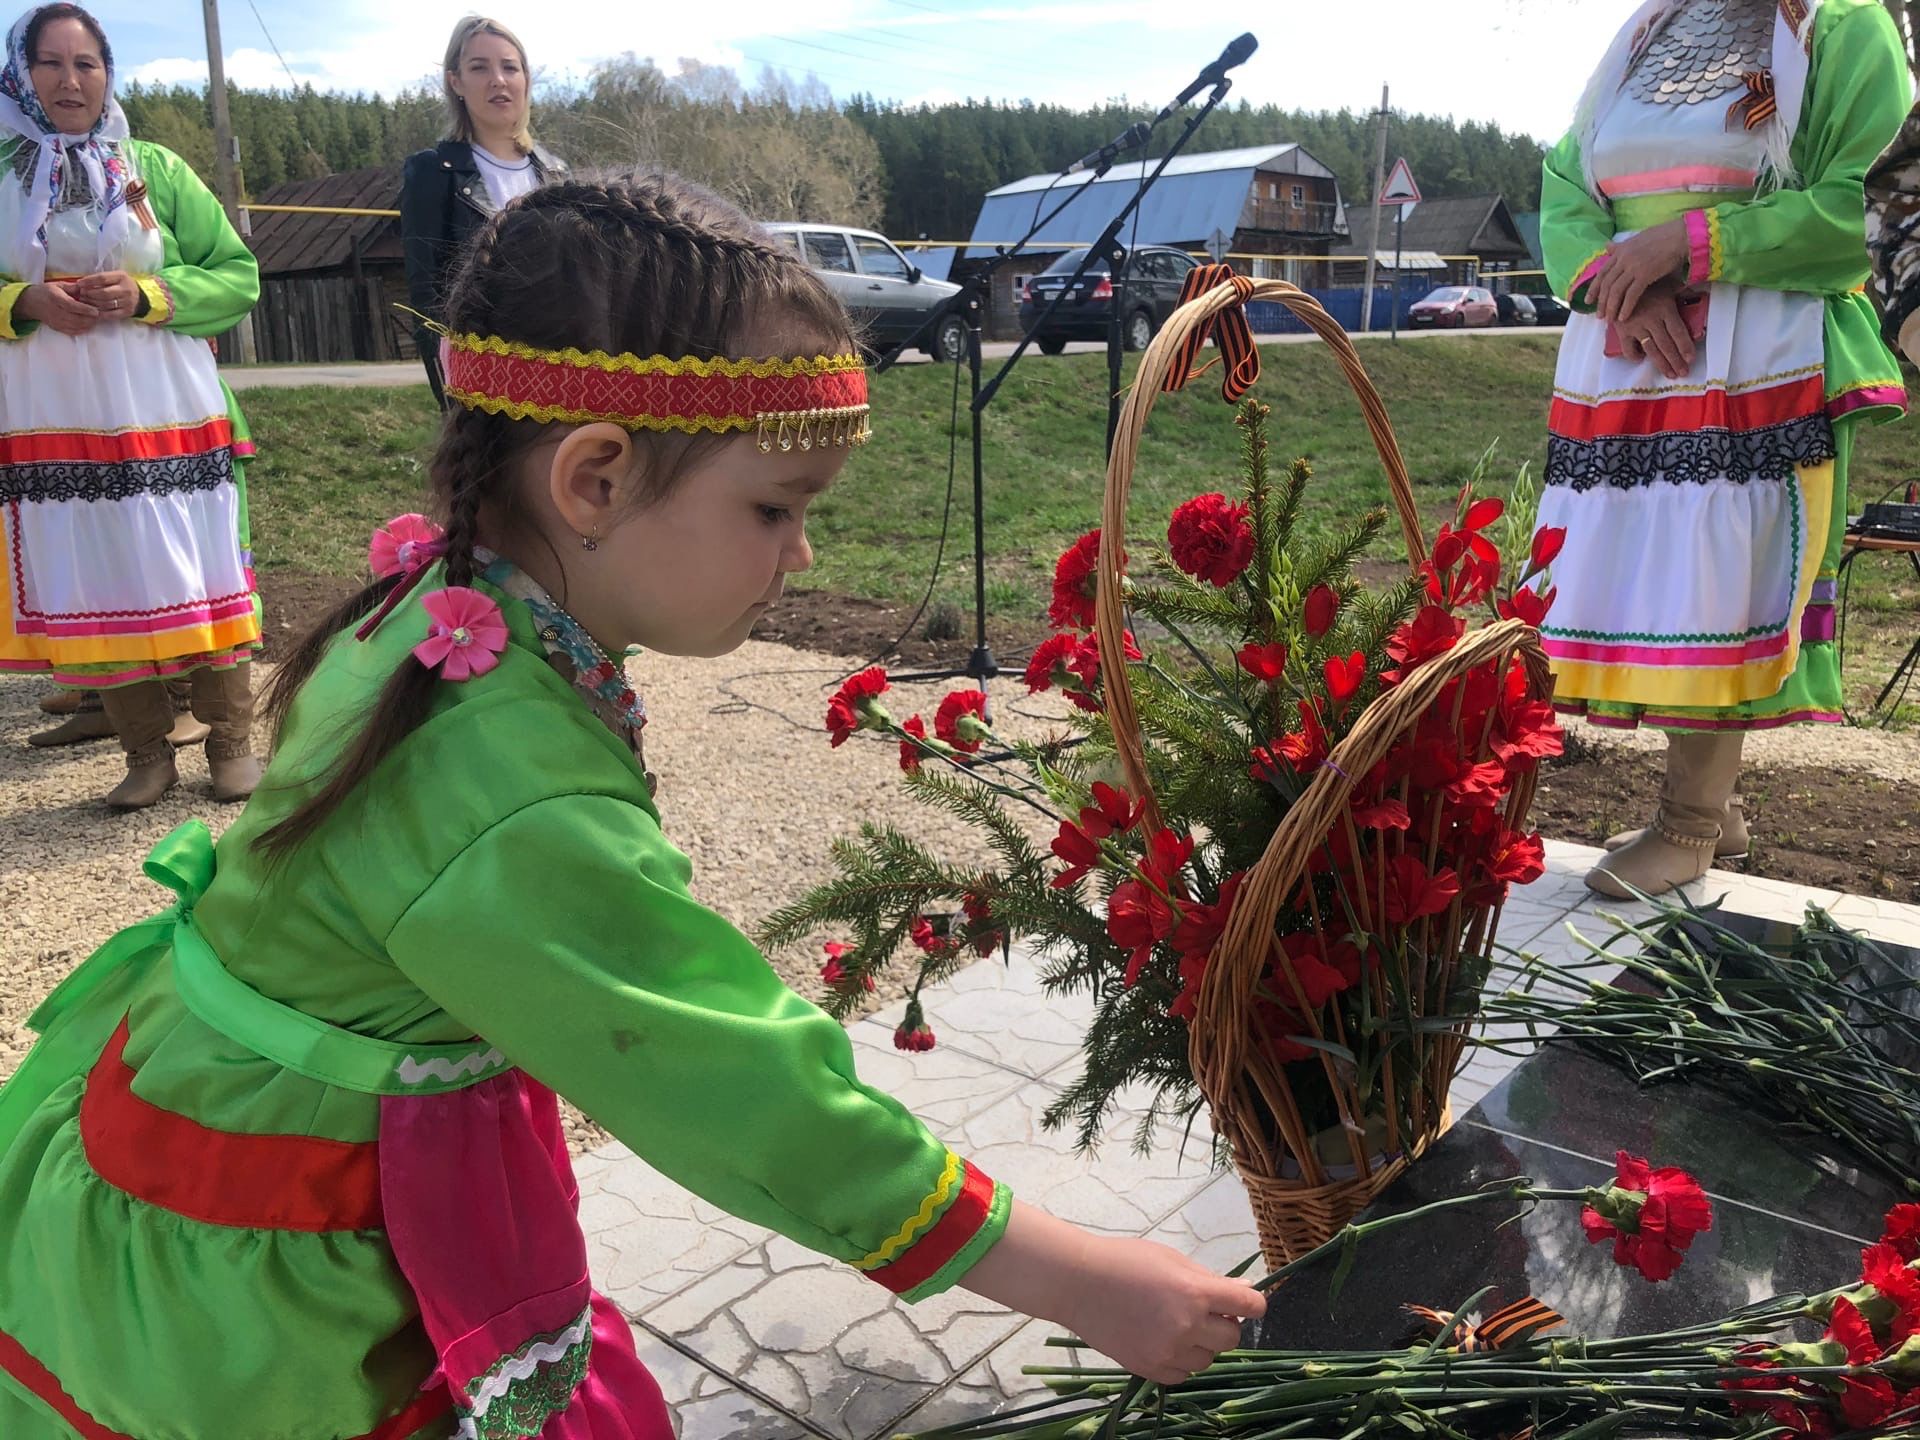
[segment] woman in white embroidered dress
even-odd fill
[[[1575,307],[1559,354],[1540,522],[1569,532],[1552,578],[1558,597],[1541,630],[1557,675],[1557,703],[1598,723],[1668,731],[1667,776],[1658,812],[1646,830],[1615,837],[1587,883],[1605,894],[1660,893],[1701,876],[1716,857],[1744,853],[1747,833],[1735,789],[1746,730],[1842,717],[1831,592],[1846,518],[1848,462],[1855,425],[1904,412],[1900,372],[1861,288],[1868,275],[1862,180],[1904,118],[1911,93],[1900,38],[1878,0],[1649,0],[1629,22],[1597,70],[1570,133],[1548,157],[1543,180],[1542,243],[1550,279]]]
[[[207,340],[243,319],[258,297],[258,266],[212,195],[177,155],[128,137],[126,118],[112,95],[112,53],[99,23],[78,5],[58,4],[31,9],[10,29],[0,80],[0,545],[6,593],[0,608],[0,669],[47,674],[64,686],[99,690],[128,758],[128,775],[107,799],[117,809],[154,804],[177,780],[166,677],[189,676],[194,712],[212,728],[206,747],[216,799],[237,800],[250,794],[260,774],[250,743],[252,708],[247,664],[261,636],[252,576],[242,552],[230,411]]]

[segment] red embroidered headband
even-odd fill
[[[871,435],[864,361],[854,354],[776,359],[676,359],[537,348],[492,337],[451,333],[441,340],[447,397],[467,408],[549,423],[613,422],[631,429],[700,433],[756,430],[761,452],[864,444]]]

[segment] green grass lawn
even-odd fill
[[[377,521],[423,504],[424,468],[436,418],[424,385],[406,388],[251,390],[241,396],[262,454],[251,470],[256,554],[269,582],[276,566],[350,576],[364,566],[366,536]],[[938,599],[970,605],[971,500],[965,395],[953,425],[953,372],[944,366],[903,366],[873,380],[874,442],[852,457],[837,486],[815,503],[810,527],[818,559],[807,586],[911,604],[924,588],[941,526],[950,448],[956,441],[953,514]],[[983,445],[990,610],[1001,620],[1035,621],[1044,611],[1053,561],[1064,545],[1097,522],[1104,483],[1105,357],[1081,355],[1023,359],[986,414]],[[1537,474],[1544,461],[1546,409],[1558,336],[1548,335],[1364,345],[1359,353],[1388,405],[1430,530],[1489,445],[1496,447],[1490,478],[1502,489],[1524,463]],[[1303,523],[1316,536],[1388,500],[1385,475],[1345,380],[1322,346],[1295,344],[1265,347],[1259,397],[1272,406],[1275,455],[1308,457],[1317,475]],[[1212,375],[1159,402],[1140,455],[1132,507],[1137,541],[1164,541],[1165,516],[1182,498],[1236,483],[1238,434]],[[1849,690],[1870,699],[1912,637],[1920,607],[1920,584],[1895,557],[1870,557],[1856,565],[1849,630]],[[1855,450],[1854,505],[1920,473],[1908,425],[1867,430]],[[1398,531],[1390,526],[1381,558],[1393,558]]]

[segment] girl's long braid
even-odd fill
[[[848,348],[853,338],[844,310],[803,264],[725,200],[670,176],[656,175],[600,184],[562,183],[533,191],[495,215],[479,233],[449,290],[445,314],[451,331],[496,336],[535,347],[705,358],[796,346]],[[473,585],[480,532],[514,547],[544,542],[519,493],[521,461],[551,427],[473,409],[449,412],[428,471],[445,533],[444,572],[448,585]],[[439,675],[409,658],[400,663],[338,759],[321,773],[274,781],[312,793],[254,842],[270,859],[282,860],[323,824],[433,711]],[[374,610],[396,582],[383,579],[338,609],[300,645],[276,684],[272,704],[277,740],[284,731],[295,692],[310,678],[337,635]],[[635,504],[659,499],[727,436],[637,433],[635,450],[643,467]]]

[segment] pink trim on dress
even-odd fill
[[[1776,635],[1739,644],[1664,647],[1633,644],[1543,639],[1543,648],[1551,659],[1598,664],[1634,665],[1654,668],[1735,667],[1780,655],[1788,649],[1788,636],[1784,631]]]
[[[1609,199],[1681,191],[1718,189],[1750,191],[1757,179],[1757,172],[1750,169],[1704,165],[1682,165],[1658,170],[1618,176],[1600,183],[1600,189]]]
[[[592,1291],[577,1210],[579,1197],[553,1092],[516,1069],[459,1090],[435,1096],[381,1096],[380,1138],[381,1196],[387,1234],[397,1264],[414,1292],[424,1328],[439,1360],[427,1383],[445,1382],[462,1416],[470,1387],[536,1341],[564,1334],[590,1311],[592,1343],[586,1373],[562,1411],[553,1412],[539,1432],[542,1440],[673,1440],[670,1419],[658,1386],[634,1353],[631,1335],[612,1306]]]
[[[1826,408],[1830,418],[1838,419],[1860,409],[1881,406],[1897,408],[1904,413],[1907,408],[1907,395],[1904,387],[1895,383],[1851,390],[1829,401]]]
[[[1690,257],[1687,278],[1690,285],[1702,285],[1710,282],[1713,262],[1711,228],[1705,210],[1695,209],[1686,212],[1684,218],[1689,244]]]

